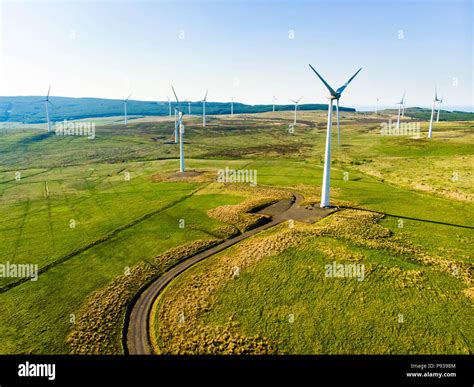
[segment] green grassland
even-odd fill
[[[231,317],[240,323],[239,328],[248,335],[258,334],[277,342],[279,353],[306,354],[354,354],[473,353],[473,344],[471,302],[462,292],[463,287],[459,280],[447,274],[441,274],[428,267],[411,263],[385,251],[364,249],[333,238],[315,238],[304,245],[286,251],[279,255],[270,257],[243,273],[237,281],[233,281],[220,292],[212,310],[202,318],[209,324],[224,324]],[[349,262],[350,254],[361,254],[364,258],[360,263],[373,270],[362,282],[352,278],[325,278],[324,265],[333,263],[319,248],[320,244],[333,247],[342,245],[348,252],[335,258],[338,262]],[[410,286],[406,286],[402,276],[392,267],[399,268],[406,273],[421,272],[422,279]],[[403,316],[403,322],[399,322],[399,315]]]
[[[453,276],[413,261],[409,257],[385,250],[362,247],[343,239],[326,237],[306,237],[305,242],[278,254],[265,257],[251,266],[242,270],[238,278],[223,280],[218,290],[212,293],[199,316],[199,322],[205,326],[214,328],[230,326],[243,337],[262,337],[268,339],[278,354],[462,354],[472,353],[473,345],[471,301],[463,292],[465,285]],[[185,337],[194,330],[165,321],[165,316],[173,312],[173,304],[190,315],[194,306],[183,301],[180,296],[192,281],[193,287],[203,286],[201,276],[214,270],[222,260],[231,265],[228,257],[238,255],[237,248],[228,251],[199,264],[174,281],[158,299],[157,304],[162,313],[154,315],[156,333],[161,351],[173,353],[173,340],[159,341],[169,325],[174,330]],[[339,263],[356,263],[365,265],[365,277],[361,282],[355,278],[325,278],[325,264],[332,264],[334,259]],[[214,347],[200,348],[198,344],[191,353],[213,353]],[[283,227],[265,232],[266,236],[282,233]],[[206,301],[200,299],[199,306]]]
[[[173,139],[173,121],[161,118],[132,120],[127,127],[111,122],[96,127],[96,139],[50,135],[34,124],[17,130],[9,128],[0,138],[0,262],[37,263],[42,271],[37,282],[15,283],[16,279],[0,278],[0,353],[67,353],[66,336],[70,328],[70,317],[93,291],[104,286],[130,266],[190,241],[214,238],[221,223],[208,217],[205,211],[226,204],[236,204],[246,199],[240,191],[229,194],[229,190],[203,180],[156,180],[155,175],[176,172],[178,151],[176,144],[164,144]],[[333,196],[338,203],[366,208],[392,214],[381,221],[397,235],[447,259],[472,264],[473,238],[472,229],[439,224],[432,221],[472,227],[474,216],[472,201],[473,122],[445,122],[436,124],[432,141],[379,135],[380,122],[388,120],[388,116],[342,112],[342,145],[338,148],[335,134],[333,138]],[[324,112],[299,111],[300,122],[291,134],[292,112],[210,117],[206,128],[202,128],[200,117],[185,117],[187,168],[213,172],[220,167],[257,169],[259,185],[290,188],[318,198],[322,174],[322,154],[326,124]],[[447,291],[460,292],[459,280],[432,273],[429,278]],[[262,268],[251,269],[260,275],[252,277],[248,286],[255,286],[276,269],[269,261],[262,261]],[[284,339],[286,351],[312,351],[297,345],[302,331]],[[429,301],[429,292],[421,288],[420,293],[412,291],[413,304]],[[369,261],[382,263],[390,260],[383,252],[367,252]],[[206,317],[216,322],[229,311],[222,307]],[[282,257],[282,270],[296,270],[293,261]],[[302,247],[305,253],[291,252],[303,262],[314,256]],[[468,299],[456,299],[455,305],[464,313]],[[232,293],[221,294],[226,305],[233,305]],[[438,310],[426,307],[423,319]],[[251,324],[252,318],[241,315],[242,324]],[[398,228],[399,217],[413,218],[404,220],[403,228]],[[388,285],[383,297],[394,297]],[[406,346],[394,347],[386,341],[387,346],[403,352]],[[186,221],[185,230],[178,227],[180,218]],[[304,288],[305,276],[294,283]],[[427,131],[427,122],[421,122],[422,133]],[[379,279],[377,287],[383,289],[385,280]],[[459,180],[451,180],[453,171],[458,173]],[[338,351],[327,343],[322,348]],[[323,256],[315,254],[313,259],[323,261]],[[17,172],[21,172],[21,180],[14,179]],[[279,303],[276,291],[272,302]],[[276,325],[267,334],[279,331]],[[349,180],[343,180],[344,172],[348,172]],[[75,221],[75,228],[70,227],[71,218]]]

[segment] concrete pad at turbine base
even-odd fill
[[[258,212],[259,214],[268,215],[280,221],[287,220],[293,220],[308,223],[312,223],[325,217],[338,210],[337,208],[321,208],[317,205],[310,205],[302,206],[303,197],[299,194],[295,194],[295,200],[282,200],[272,205],[265,208]]]
[[[313,223],[337,211],[337,208],[322,208],[318,206],[310,207],[302,207],[298,206],[296,207],[292,207],[282,215],[287,219],[291,219],[302,222],[307,223]]]

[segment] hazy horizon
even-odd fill
[[[363,105],[350,105],[341,103],[341,107],[353,108],[360,112],[365,112],[379,110],[399,109],[397,104]],[[474,107],[467,105],[459,105],[441,104],[440,106],[441,110],[450,111],[474,112]],[[121,102],[123,102],[123,100],[119,98],[114,98],[92,97],[88,96],[82,97],[56,96],[52,95],[50,97],[54,102],[54,98],[66,98],[89,99],[103,99]],[[6,96],[0,95],[0,98],[14,98],[18,97],[33,98],[37,98],[39,99],[44,98],[44,95],[22,95]],[[156,100],[136,99],[132,97],[130,101],[146,102],[167,103],[169,102],[166,100]],[[431,109],[431,104],[421,105],[414,105],[406,104],[405,109],[414,108],[418,108]],[[322,101],[301,102],[298,106],[316,104],[327,104],[327,100],[320,100]],[[234,103],[240,103],[248,105],[271,105],[271,102],[265,103],[258,103],[254,104],[241,101],[234,99]],[[208,98],[208,103],[231,103],[230,100],[215,101]],[[275,101],[275,106],[291,105],[293,104],[290,100],[286,103],[279,103]],[[197,103],[203,102],[200,100],[191,100],[188,102]]]

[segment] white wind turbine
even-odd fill
[[[434,111],[436,103],[440,101],[439,100],[437,96],[437,92],[436,85],[435,86],[435,96],[432,104],[432,108],[430,122],[429,127],[428,138],[432,138],[432,129],[433,125]]]
[[[206,113],[205,106],[207,101],[207,97],[208,91],[207,89],[204,97],[205,98],[201,101],[203,104],[203,127],[207,126],[206,125]]]
[[[273,97],[273,101],[272,99],[273,108],[272,111],[275,112],[275,103],[277,99],[274,95]]]
[[[187,102],[188,104],[188,115],[191,116],[191,101],[188,101],[187,97],[184,102]]]
[[[379,98],[377,98],[376,101],[377,101],[376,103],[375,110],[375,114],[378,114]]]
[[[438,106],[437,117],[436,122],[439,122],[440,108],[441,103],[443,103],[443,97],[440,97],[442,98],[438,100]]]
[[[403,95],[401,100],[402,101],[395,103],[399,105],[398,110],[397,120],[397,124],[396,128],[399,129],[400,123],[400,118],[402,106],[403,106],[403,115],[404,113],[404,107],[405,91]]]
[[[47,105],[51,104],[53,107],[54,105],[49,99],[50,91],[51,87],[50,85],[46,96],[44,100],[37,101],[35,102],[41,103],[39,102],[44,102],[45,106],[47,123],[47,129],[48,133],[51,132],[51,124],[49,114],[49,106]]]
[[[178,98],[173,86],[171,86],[176,99],[177,105],[177,107],[175,108],[178,112],[178,117],[177,124],[175,130],[175,134],[178,127],[179,129],[179,139],[180,159],[180,171],[181,173],[185,172],[184,148],[184,133],[185,127],[182,122],[183,112],[182,113],[181,105]]]
[[[127,105],[128,101],[132,94],[131,92],[130,94],[124,101],[123,99],[124,107],[124,124],[127,125]]]
[[[296,125],[297,108],[299,101],[304,97],[300,97],[298,100],[294,100],[290,99],[290,101],[291,101],[295,104],[294,117],[294,125]]]
[[[328,120],[326,137],[325,156],[321,200],[320,208],[325,208],[330,207],[330,175],[331,153],[332,118],[333,100],[336,100],[337,113],[338,129],[339,127],[339,111],[338,107],[340,98],[342,93],[349,84],[362,69],[361,68],[342,86],[335,91],[310,64],[310,67],[327,88],[330,93],[328,108]]]

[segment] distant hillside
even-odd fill
[[[49,113],[52,121],[68,120],[92,117],[102,117],[123,115],[124,110],[123,101],[117,100],[94,98],[83,98],[49,97],[54,106],[50,105]],[[45,122],[46,118],[44,103],[40,102],[45,97],[37,96],[26,96],[24,97],[0,97],[0,122],[13,122],[36,123]],[[127,105],[128,115],[152,115],[161,116],[169,114],[168,102],[155,102],[130,100]],[[234,102],[234,114],[267,112],[272,110],[272,105],[248,105]],[[230,114],[230,103],[208,102],[206,106],[206,112],[211,115]],[[322,104],[300,104],[298,110],[326,110],[328,105]],[[191,102],[191,114],[202,114],[202,102]],[[294,110],[294,105],[276,105],[275,110],[280,111]],[[352,108],[340,107],[340,111],[356,111]],[[183,109],[187,114],[188,108],[187,103],[182,104]],[[171,103],[174,110],[175,103]]]
[[[440,110],[440,121],[467,121],[474,120],[474,113],[465,112],[457,111],[452,111]],[[429,120],[431,116],[431,109],[422,108],[416,107],[412,107],[414,108],[409,108],[405,109],[405,116],[420,120]],[[436,118],[437,110],[435,110],[435,120]]]

